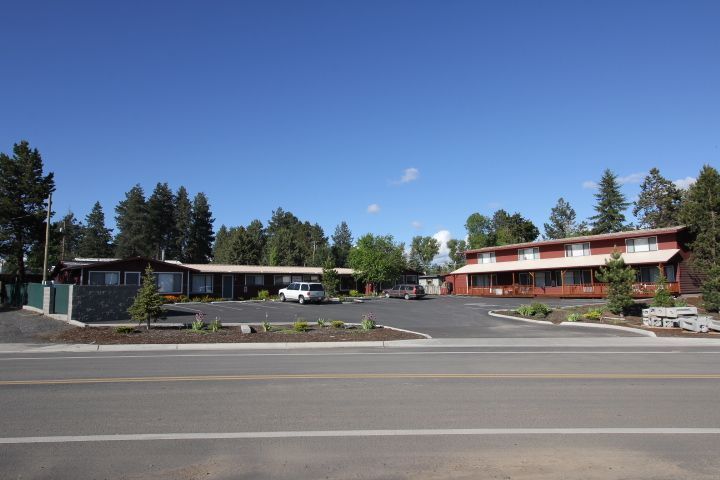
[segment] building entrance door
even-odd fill
[[[233,275],[222,275],[222,297],[225,299],[232,299],[234,295],[233,294]]]

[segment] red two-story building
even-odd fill
[[[451,285],[453,294],[482,296],[555,297],[604,297],[607,293],[607,285],[598,281],[597,272],[615,249],[621,252],[624,262],[635,269],[637,277],[633,292],[636,297],[648,297],[654,295],[660,273],[664,272],[671,292],[675,294],[698,293],[701,279],[688,262],[689,254],[686,247],[688,233],[684,226],[659,229],[632,231],[482,248],[466,251],[467,265],[447,275],[445,281]]]

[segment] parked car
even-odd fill
[[[296,300],[298,303],[303,304],[307,302],[314,302],[321,303],[325,298],[325,293],[323,285],[321,283],[299,282],[294,282],[284,288],[279,290],[279,298],[281,302],[288,300]]]
[[[420,298],[425,297],[426,293],[424,289],[421,285],[413,284],[400,284],[392,287],[392,288],[384,290],[384,293],[387,298],[392,297],[404,298],[404,299],[408,300],[412,298]]]

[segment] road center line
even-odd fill
[[[86,378],[23,380],[8,380],[0,381],[0,386],[31,385],[68,385],[114,383],[152,383],[212,381],[217,382],[240,381],[318,380],[368,380],[427,379],[450,380],[454,379],[469,380],[500,380],[511,379],[534,380],[692,380],[720,380],[720,374],[643,374],[601,373],[595,374],[579,373],[457,373],[329,373],[327,374],[285,374],[223,375],[172,376]]]
[[[228,439],[277,439],[339,437],[381,437],[404,436],[482,436],[543,435],[720,435],[720,428],[482,428],[478,429],[409,429],[387,430],[352,430],[306,431],[246,432],[133,434],[61,436],[15,437],[0,437],[0,444],[28,444],[51,443],[167,440],[205,440]]]

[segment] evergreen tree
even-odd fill
[[[147,202],[148,220],[148,237],[154,253],[154,258],[160,260],[164,258],[175,259],[179,257],[177,244],[179,235],[175,213],[176,200],[174,195],[167,183],[158,183]]]
[[[679,225],[679,215],[682,198],[682,193],[676,185],[661,175],[657,168],[652,168],[640,186],[641,190],[632,212],[638,219],[640,228],[661,228]]]
[[[692,261],[702,272],[707,273],[711,268],[720,265],[720,175],[715,168],[705,165],[702,169],[696,181],[689,189],[683,202],[680,216],[683,223],[687,226],[692,238],[689,244],[690,249],[693,253]]]
[[[267,258],[270,265],[279,266],[301,266],[305,257],[304,252],[307,248],[305,236],[297,233],[303,228],[302,224],[296,216],[279,208],[273,212],[267,228]]]
[[[245,264],[250,265],[256,265],[267,264],[264,260],[264,253],[266,241],[266,234],[262,223],[260,220],[254,219],[246,228],[247,255]]]
[[[212,254],[212,247],[214,240],[213,227],[212,225],[214,221],[206,195],[201,192],[194,197],[193,204],[189,240],[186,253],[189,263],[207,263],[211,260]]]
[[[708,311],[718,312],[720,309],[720,266],[716,265],[708,270],[702,285],[703,305]]]
[[[622,313],[635,303],[632,297],[633,284],[636,278],[636,273],[630,266],[626,265],[620,252],[616,250],[611,254],[611,258],[605,261],[605,265],[601,267],[597,277],[599,281],[608,284],[608,309],[613,313],[618,314]]]
[[[0,256],[8,258],[8,265],[14,265],[20,283],[24,283],[26,270],[25,258],[35,243],[44,243],[45,220],[47,213],[46,201],[55,188],[53,172],[43,175],[43,162],[38,149],[31,149],[27,140],[13,146],[13,157],[0,152]]]
[[[465,251],[468,249],[465,240],[452,239],[447,242],[447,246],[449,250],[449,257],[452,264],[452,269],[457,269],[465,265],[466,263]]]
[[[340,283],[340,279],[334,267],[334,262],[332,258],[328,257],[325,262],[323,267],[322,278],[322,283],[327,297],[334,297],[337,293],[339,289]]]
[[[578,224],[576,220],[576,213],[570,204],[561,197],[558,200],[556,206],[552,208],[548,223],[544,223],[545,239],[559,239],[568,238],[585,234],[586,224],[582,222]]]
[[[302,257],[299,263],[304,266],[320,266],[324,265],[326,258],[331,256],[327,238],[324,234],[322,227],[316,223],[311,225],[309,222],[305,222],[302,227],[298,232],[301,236],[301,244],[306,247],[301,251]]]
[[[142,284],[133,303],[128,309],[132,319],[139,323],[146,322],[146,327],[149,331],[151,322],[154,322],[163,315],[163,298],[159,293],[154,274],[152,269],[149,264],[144,273]]]
[[[438,241],[434,238],[429,236],[414,236],[411,243],[411,248],[409,256],[409,265],[414,269],[423,273],[427,273],[433,258],[438,254],[440,245]]]
[[[667,279],[661,270],[660,276],[657,282],[655,294],[652,302],[652,306],[657,307],[675,307],[675,301],[669,290]]]
[[[626,219],[623,213],[629,205],[625,197],[620,190],[620,186],[617,180],[617,176],[610,170],[606,169],[603,174],[598,187],[598,192],[594,195],[596,199],[597,203],[594,207],[597,214],[591,217],[592,223],[592,234],[598,234],[613,233],[622,231],[627,227],[625,224]]]
[[[126,193],[126,199],[120,202],[115,209],[116,213],[116,224],[119,230],[116,239],[116,256],[120,258],[126,258],[138,256],[143,256],[148,257],[152,254],[153,248],[150,244],[148,233],[148,211],[142,187],[137,183],[131,190]]]
[[[349,254],[353,240],[351,232],[346,222],[342,221],[335,229],[335,231],[331,238],[332,238],[332,255],[336,267],[342,268],[347,267]]]
[[[100,202],[96,202],[91,211],[86,217],[86,224],[83,230],[83,236],[77,251],[79,257],[90,258],[107,258],[111,257],[113,253],[112,236],[112,229],[105,228],[105,217]]]
[[[218,231],[216,235],[213,247],[213,263],[224,264],[231,264],[230,258],[231,236],[229,231],[223,223]]]
[[[188,261],[187,251],[190,235],[190,227],[192,220],[192,205],[190,201],[188,193],[184,186],[180,186],[175,197],[175,212],[176,230],[177,236],[176,241],[175,254],[178,260],[184,262]]]

